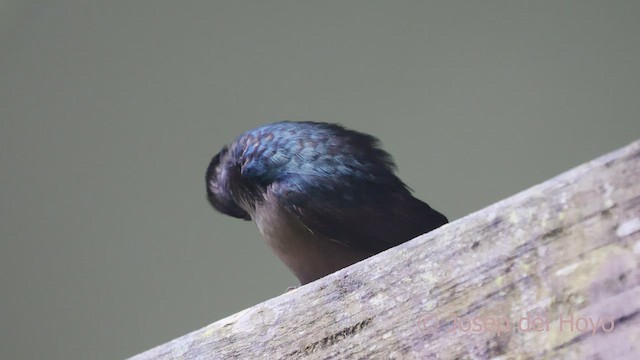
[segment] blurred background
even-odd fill
[[[242,132],[260,124],[283,120],[332,121],[379,137],[398,164],[400,176],[419,197],[455,220],[640,137],[640,1],[625,1],[241,1],[120,1],[2,0],[0,6],[0,359],[117,359],[133,355],[280,294],[296,280],[262,242],[254,225],[215,213],[205,200],[204,172],[212,156]]]

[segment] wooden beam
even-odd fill
[[[338,358],[361,359],[465,359],[506,358],[636,359],[640,351],[640,140],[624,148],[599,158],[411,241],[302,287],[250,308],[138,355],[132,359],[323,359]]]

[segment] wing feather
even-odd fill
[[[378,253],[432,230],[446,223],[446,217],[430,207],[425,203],[413,197],[405,187],[391,192],[377,184],[360,184],[357,192],[353,192],[353,184],[346,182],[334,183],[330,186],[318,186],[322,181],[313,181],[311,187],[300,186],[298,182],[288,178],[288,181],[276,184],[272,189],[280,204],[311,231],[348,247],[373,254]]]

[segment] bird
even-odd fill
[[[390,154],[381,148],[381,142],[374,136],[346,128],[340,124],[308,121],[282,121],[260,126],[245,132],[220,150],[211,160],[205,174],[207,199],[214,209],[228,216],[254,222],[263,238],[271,249],[303,285],[311,282],[440,227],[449,221],[445,216],[411,194],[411,189],[395,174],[396,166]]]

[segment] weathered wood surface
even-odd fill
[[[493,358],[638,359],[640,350],[640,140],[624,148],[599,158],[423,236],[312,283],[250,308],[134,357],[138,359],[334,359],[478,359]]]

